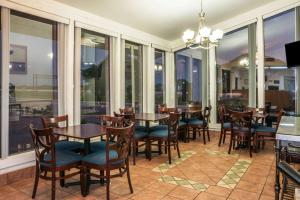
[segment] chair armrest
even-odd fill
[[[294,148],[299,148],[300,150],[300,146],[295,145],[290,143],[288,143],[288,146]]]
[[[300,184],[300,174],[293,168],[287,163],[284,161],[282,161],[277,164],[277,169],[282,173],[289,178],[294,182],[297,184]]]

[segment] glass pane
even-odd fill
[[[160,105],[165,103],[165,52],[163,51],[155,50],[155,104],[156,108]]]
[[[143,92],[142,87],[143,89],[142,81],[143,83],[143,78],[142,51],[142,45],[136,44],[129,42],[126,41],[125,48],[125,105],[127,106],[131,106],[135,108],[135,112],[142,112]]]
[[[100,34],[85,30],[82,30],[81,41],[81,123],[93,122],[97,122],[96,115],[103,114],[109,114],[110,109],[109,92],[109,79],[110,75],[109,58],[109,36],[105,36]]]
[[[243,110],[244,106],[248,106],[248,71],[249,67],[248,48],[248,28],[246,27],[236,31],[226,34],[220,42],[219,46],[216,49],[217,73],[217,105],[224,104],[228,107],[235,110]]]
[[[295,41],[295,10],[290,11],[286,12],[265,20],[264,23],[265,56],[265,101],[266,105],[270,106],[274,106],[279,108],[283,108],[289,114],[294,114],[295,110],[295,72],[294,68],[286,68],[285,48],[285,44]]]
[[[10,67],[9,100],[9,154],[15,154],[33,149],[31,136],[27,127],[29,123],[33,123],[35,127],[42,128],[40,117],[57,115],[58,110],[57,91],[57,24],[54,22],[20,13],[12,12],[10,24],[11,28],[10,33]]]
[[[184,49],[175,53],[176,75],[176,89],[177,101],[177,105],[185,105],[189,103],[189,102],[193,102],[201,104],[202,98],[201,75],[202,69],[201,64],[202,66],[202,54],[200,49]]]

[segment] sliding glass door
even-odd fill
[[[110,49],[109,36],[104,35],[94,32],[82,29],[81,32],[81,82],[81,123],[97,122],[98,118],[96,116],[100,114],[109,114],[110,110],[110,84],[109,80],[110,74],[110,66],[109,61],[110,57],[109,52]]]
[[[13,11],[11,11],[10,22],[10,45],[9,86],[9,154],[21,153],[32,149],[32,139],[28,127],[28,123],[33,123],[35,127],[42,128],[41,117],[57,115],[58,111],[57,88],[57,23],[52,21],[37,17]]]
[[[160,50],[155,49],[155,63],[154,67],[155,73],[155,107],[157,108],[159,105],[164,104],[165,104],[165,94],[166,88],[165,90],[166,85],[165,80],[165,57],[165,52]]]
[[[125,46],[125,101],[125,106],[131,106],[135,108],[135,112],[142,112],[143,92],[143,55],[142,53],[143,45],[138,44],[126,41]]]

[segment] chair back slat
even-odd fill
[[[117,117],[106,115],[100,115],[99,117],[100,125],[110,127],[123,127],[124,125],[124,118],[122,117]]]
[[[134,108],[132,107],[126,107],[124,108],[120,108],[119,111],[121,114],[130,114],[134,113]]]
[[[169,136],[172,135],[176,135],[177,137],[177,132],[179,124],[179,122],[180,114],[177,112],[170,112],[169,115],[168,123],[169,127]]]
[[[35,151],[36,161],[39,163],[43,162],[49,164],[53,166],[56,162],[55,147],[55,143],[57,140],[53,133],[53,129],[52,128],[38,129],[34,128],[32,123],[29,126],[32,138]],[[45,160],[45,156],[48,155],[49,153],[50,155],[49,159]]]
[[[232,132],[244,130],[248,129],[250,133],[252,126],[252,119],[253,113],[252,111],[240,112],[236,111],[228,110],[230,117],[231,126],[231,130]]]

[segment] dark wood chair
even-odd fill
[[[225,141],[227,132],[230,132],[231,130],[231,125],[228,119],[226,118],[228,118],[226,113],[226,108],[224,104],[223,104],[219,106],[218,109],[219,118],[221,126],[221,130],[220,135],[218,146],[220,146],[222,142],[224,145]]]
[[[147,139],[148,133],[145,127],[141,126],[136,127],[135,125],[132,141],[132,151],[133,163],[135,166],[136,162],[136,156],[138,155],[139,151],[138,149],[146,145],[146,141]],[[115,112],[114,111],[114,115],[118,117],[124,116],[125,124],[128,125],[132,123],[135,123],[135,113],[127,114],[119,114]],[[140,143],[141,141],[141,145]]]
[[[196,119],[190,120],[188,122],[188,127],[189,127],[193,130],[193,134],[199,133],[200,136],[201,132],[202,130],[203,140],[204,144],[206,144],[206,138],[205,134],[207,134],[208,140],[209,141],[210,141],[209,126],[211,110],[211,106],[207,106],[206,108],[205,106],[203,113],[201,112],[196,114],[197,118]]]
[[[134,113],[134,108],[132,107],[127,107],[123,108],[120,108],[119,110],[120,114],[130,114]]]
[[[51,118],[46,117],[40,118],[42,119],[42,123],[45,129],[46,128],[53,128],[68,127],[68,115],[61,115],[63,116],[49,117]],[[75,141],[71,141],[67,140],[70,138],[67,138],[63,140],[59,140],[55,145],[56,150],[60,150],[62,151],[64,150],[77,151],[77,152],[83,149],[83,144],[80,142]]]
[[[134,124],[129,125],[131,126],[119,128],[113,127],[107,127],[106,142],[106,147],[104,151],[100,151],[87,155],[82,158],[81,189],[83,194],[88,194],[87,180],[87,176],[91,176],[106,180],[106,199],[110,199],[110,179],[116,177],[120,177],[127,173],[127,177],[130,190],[132,194],[133,190],[130,177],[129,164],[129,155],[131,140],[133,136]],[[112,170],[118,170],[118,173],[114,174],[110,174]],[[100,175],[91,170],[100,170]],[[112,144],[110,138],[115,138],[115,142]],[[101,172],[101,171],[105,171],[105,175]]]
[[[150,133],[148,137],[148,149],[149,147],[148,151],[150,154],[150,158],[151,160],[151,147],[153,142],[158,141],[159,141],[159,144],[157,145],[164,145],[167,147],[168,158],[170,165],[171,163],[171,146],[172,146],[177,149],[177,153],[179,158],[180,158],[180,153],[178,139],[178,127],[180,114],[178,113],[170,112],[169,115],[168,125],[168,129],[159,129],[150,131]]]
[[[70,173],[66,175],[61,172],[75,168],[79,168],[81,161],[81,156],[75,152],[67,151],[57,151],[55,147],[55,143],[57,142],[57,137],[54,136],[52,128],[39,129],[35,129],[31,123],[29,127],[31,131],[31,134],[35,151],[36,162],[35,179],[33,191],[32,198],[35,198],[37,189],[38,188],[39,178],[46,180],[52,180],[52,200],[56,199],[55,198],[56,184],[57,179],[61,181],[74,176],[80,174],[80,170]],[[56,172],[59,172],[60,176],[56,176]]]
[[[276,135],[279,125],[280,122],[283,114],[284,114],[284,112],[283,110],[279,110],[275,115],[277,119],[277,122],[275,123],[275,127],[271,127],[263,125],[255,128],[255,134],[257,146],[257,149],[260,148],[260,144],[262,141],[262,147],[263,149],[265,145],[265,141],[271,141],[275,142],[276,140]]]
[[[252,119],[253,113],[252,111],[244,112],[240,112],[229,110],[228,111],[230,116],[231,128],[231,135],[228,153],[229,155],[231,152],[232,147],[235,147],[235,143],[237,143],[237,145],[247,145],[249,149],[249,152],[251,158],[252,156],[252,147],[251,142],[253,142],[253,146],[255,146],[255,139],[254,135],[255,131],[252,127]]]

